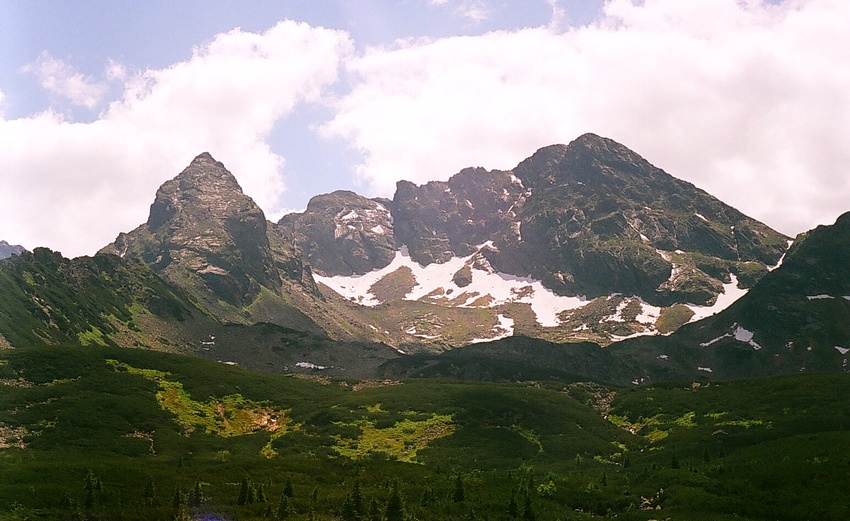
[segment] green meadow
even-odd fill
[[[806,375],[706,384],[688,382],[624,389],[543,380],[506,384],[423,379],[404,381],[363,381],[272,375],[172,354],[105,347],[43,347],[0,351],[0,520],[338,519],[430,519],[554,520],[615,518],[627,520],[850,519],[850,498],[845,491],[850,469],[850,379],[839,375]]]

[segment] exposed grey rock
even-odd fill
[[[23,252],[26,251],[24,247],[19,245],[12,245],[4,240],[0,240],[0,259],[7,258],[13,255],[18,255]]]
[[[276,226],[292,233],[295,245],[303,252],[305,260],[318,272],[329,276],[340,275],[362,274],[388,265],[394,257],[396,248],[393,221],[389,208],[380,202],[366,198],[349,191],[338,191],[330,194],[319,195],[311,199],[304,213],[289,214],[283,217]]]
[[[114,243],[102,250],[124,256],[140,258],[170,279],[184,286],[205,285],[217,298],[235,305],[242,305],[250,302],[259,293],[261,285],[273,289],[280,289],[280,275],[272,253],[267,234],[267,222],[261,209],[243,193],[234,176],[208,153],[203,153],[195,158],[189,166],[175,178],[163,184],[157,192],[147,223],[128,233],[121,233]]]

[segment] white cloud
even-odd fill
[[[260,34],[232,30],[195,49],[192,58],[163,69],[144,71],[128,78],[123,98],[114,102],[92,123],[69,122],[51,110],[28,117],[9,120],[0,118],[0,164],[4,164],[3,189],[0,193],[0,237],[30,247],[48,245],[68,255],[91,254],[123,232],[143,222],[158,185],[177,174],[199,153],[207,150],[237,176],[244,190],[264,208],[274,210],[283,187],[283,158],[272,151],[266,141],[276,121],[286,116],[298,102],[319,100],[323,87],[336,81],[341,57],[353,51],[346,33],[285,21]],[[117,79],[127,72],[111,61],[105,75]]]
[[[452,10],[454,13],[477,23],[490,19],[490,10],[483,0],[452,0],[451,3],[455,6]],[[428,4],[432,6],[446,6],[450,4],[450,0],[428,0]]]
[[[402,178],[420,182],[444,178],[469,165],[508,169],[543,145],[571,140],[587,131],[617,139],[677,177],[689,180],[739,209],[787,233],[797,233],[822,222],[829,222],[846,209],[850,186],[850,68],[846,67],[850,45],[850,3],[832,0],[788,1],[780,5],[732,0],[644,0],[611,0],[605,4],[605,16],[594,25],[561,32],[546,28],[494,32],[479,36],[401,43],[393,49],[373,48],[349,60],[347,67],[354,79],[351,92],[339,101],[337,116],[322,127],[325,135],[345,137],[368,158],[357,170],[374,194],[391,195],[396,180]]]
[[[93,108],[99,103],[106,91],[106,86],[101,82],[78,72],[69,64],[52,56],[48,52],[43,52],[36,61],[23,67],[21,71],[32,73],[38,78],[42,87],[50,93],[66,98],[76,105]]]

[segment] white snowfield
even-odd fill
[[[710,306],[702,306],[689,304],[686,306],[693,311],[694,315],[689,322],[693,322],[720,312],[728,307],[733,303],[746,294],[748,290],[739,288],[737,278],[734,274],[730,274],[731,282],[723,285],[723,292],[718,295],[714,304]]]
[[[725,338],[734,337],[737,341],[749,344],[753,349],[758,350],[762,349],[762,346],[753,340],[754,333],[744,328],[736,323],[737,324],[733,324],[733,331],[725,334],[706,342],[700,344],[701,347],[707,347]]]
[[[436,295],[460,302],[459,307],[471,307],[484,296],[491,296],[487,306],[492,307],[508,303],[517,302],[530,304],[540,324],[545,327],[554,327],[559,324],[558,313],[579,308],[587,304],[588,300],[583,297],[560,296],[543,286],[541,282],[528,277],[522,277],[496,272],[492,269],[480,269],[482,265],[489,268],[489,264],[482,258],[476,263],[476,253],[466,257],[455,257],[442,264],[433,263],[423,267],[410,257],[407,246],[402,246],[391,263],[386,267],[362,275],[325,277],[314,273],[314,278],[343,296],[365,306],[376,306],[381,303],[369,289],[384,277],[403,267],[409,268],[416,279],[416,284],[404,299],[414,301],[426,296],[432,297]],[[466,265],[471,265],[472,283],[465,287],[458,287],[453,280],[453,275]],[[494,246],[489,242],[480,246],[478,251]]]
[[[514,327],[514,320],[499,313],[498,317],[499,321],[499,325],[494,328],[495,336],[487,338],[475,338],[469,343],[479,343],[492,341],[508,337],[513,335]]]
[[[410,257],[407,246],[402,246],[388,266],[362,275],[328,277],[314,273],[315,279],[344,297],[361,305],[373,307],[382,303],[371,291],[372,285],[401,268],[408,268],[415,278],[415,286],[405,295],[404,300],[416,301],[425,298],[429,301],[442,301],[455,307],[495,307],[509,303],[526,303],[530,305],[539,324],[544,327],[557,327],[560,323],[558,316],[562,311],[575,310],[588,304],[590,300],[582,296],[562,296],[543,286],[542,282],[531,278],[496,272],[481,254],[484,249],[496,249],[492,242],[488,241],[478,247],[477,253],[464,257],[453,257],[443,264],[433,263],[423,267]],[[686,304],[694,313],[691,323],[722,311],[745,294],[747,290],[739,288],[737,277],[731,273],[731,282],[723,285],[723,291],[712,306]],[[641,311],[635,320],[646,326],[645,330],[625,337],[612,336],[613,341],[636,336],[658,334],[653,325],[661,313],[661,308],[650,305],[640,299]],[[454,284],[453,276],[465,266],[469,266],[472,282],[464,288]],[[500,331],[513,331],[513,321],[500,315],[500,326],[494,329],[495,336],[486,340],[510,336]],[[626,297],[614,314],[602,320],[621,320],[620,313],[628,302],[638,297]],[[607,298],[620,295],[615,293]]]

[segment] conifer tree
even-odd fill
[[[85,481],[84,487],[85,495],[83,503],[84,508],[89,509],[94,506],[94,493],[97,488],[96,479],[91,469],[89,469],[86,476]]]
[[[674,469],[678,469],[680,468],[680,464],[678,459],[676,453],[674,452],[671,459],[671,468]]]
[[[183,495],[179,484],[175,486],[175,491],[172,497],[172,501],[171,505],[173,510],[176,512],[180,510],[183,505]]]
[[[457,503],[465,502],[465,490],[462,476],[459,472],[458,474],[456,474],[454,490],[452,496],[453,501]]]
[[[359,521],[359,515],[356,510],[354,506],[354,502],[351,493],[346,495],[344,503],[343,503],[341,516],[344,521]]]
[[[515,519],[518,517],[519,513],[515,490],[511,490],[511,497],[508,504],[507,513],[510,518]]]
[[[246,476],[241,479],[239,494],[237,500],[237,504],[241,506],[253,501],[251,488],[251,484],[247,476]]]
[[[353,489],[351,493],[351,497],[352,507],[356,517],[358,520],[362,518],[365,511],[365,507],[360,484],[359,479],[355,480]]]
[[[294,497],[294,488],[292,479],[291,475],[288,475],[286,481],[284,485],[283,494],[290,498]]]
[[[527,493],[525,497],[525,501],[523,511],[523,521],[536,521],[536,514],[534,513],[533,506],[531,500],[531,494]]]
[[[203,501],[203,497],[201,487],[201,483],[199,479],[196,479],[192,489],[189,493],[187,500],[187,504],[189,507],[196,508],[200,507]]]
[[[394,480],[392,484],[390,494],[386,508],[385,517],[387,521],[403,521],[405,517],[405,512],[403,500],[399,488],[398,480]]]
[[[381,515],[377,499],[373,497],[370,502],[369,514],[368,521],[382,521]]]
[[[155,487],[153,479],[149,477],[146,482],[143,493],[143,498],[148,499],[153,499],[155,496]]]
[[[289,498],[286,494],[282,494],[280,498],[277,513],[277,519],[284,520],[290,517],[291,512],[291,508],[289,502]]]

